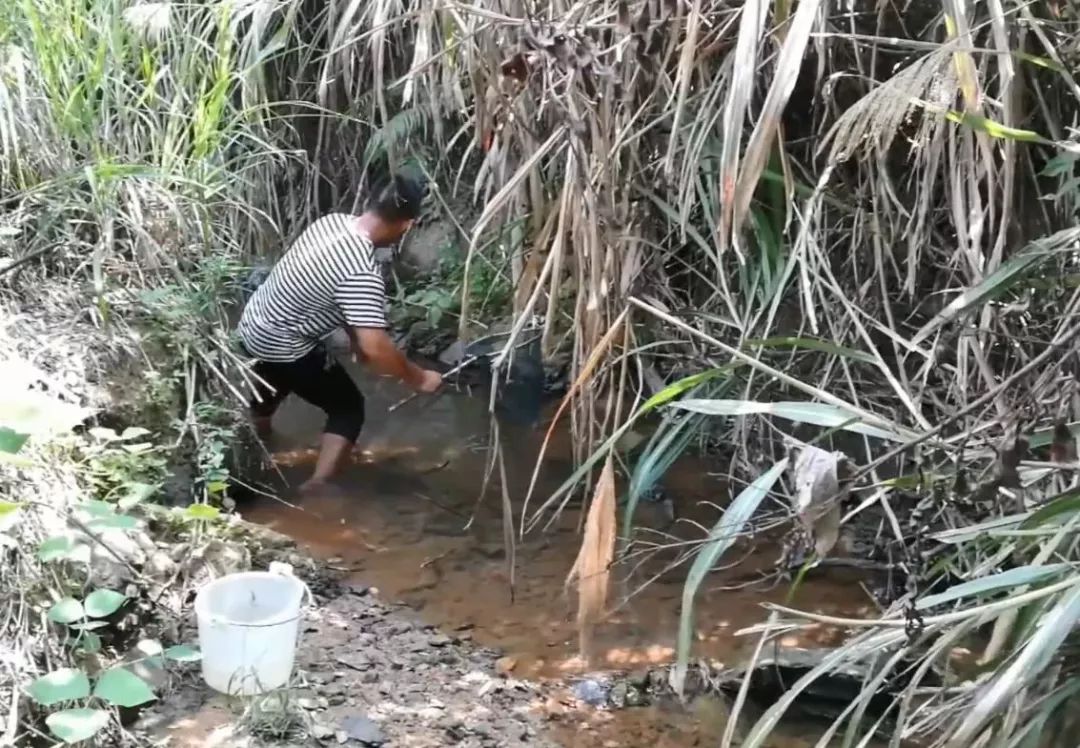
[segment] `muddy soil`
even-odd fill
[[[245,518],[293,537],[309,552],[347,573],[353,585],[375,587],[380,598],[402,604],[450,638],[464,631],[472,643],[498,652],[484,661],[509,676],[543,684],[548,739],[565,746],[681,746],[714,744],[724,723],[720,701],[701,700],[686,710],[660,706],[612,711],[585,709],[571,694],[573,680],[595,670],[617,671],[632,676],[672,661],[685,569],[669,567],[686,540],[699,539],[721,514],[728,490],[719,475],[727,467],[695,459],[683,459],[670,470],[664,485],[679,518],[674,523],[661,506],[644,506],[632,556],[615,571],[612,612],[596,633],[594,662],[584,663],[578,657],[573,598],[563,586],[580,544],[580,516],[571,508],[544,529],[526,534],[519,542],[512,598],[503,543],[498,482],[482,493],[489,428],[485,399],[458,394],[416,400],[389,414],[388,408],[407,394],[391,382],[357,375],[367,398],[368,423],[358,451],[333,494],[298,500],[290,489],[309,472],[322,414],[291,397],[278,413],[273,453],[280,472],[275,489],[281,498],[245,502],[240,508]],[[822,613],[858,617],[874,608],[857,575],[839,569],[809,578],[789,602],[787,584],[770,587],[752,583],[770,571],[779,551],[776,535],[739,542],[728,560],[739,562],[713,573],[697,599],[695,656],[718,668],[739,664],[757,640],[737,632],[764,619],[763,601],[787,602]],[[545,426],[503,431],[510,497],[520,512]],[[571,442],[563,435],[552,441],[535,495],[542,500],[569,472]],[[823,628],[785,636],[780,646],[811,647],[838,644],[843,632]],[[803,746],[812,733],[800,727],[777,739],[776,747]],[[372,644],[367,639],[349,644],[367,651]]]

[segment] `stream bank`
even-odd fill
[[[727,495],[719,466],[697,458],[684,458],[668,472],[663,489],[677,510],[675,522],[661,504],[644,506],[637,538],[641,562],[621,564],[614,575],[613,610],[595,634],[598,657],[587,665],[578,658],[573,599],[563,585],[580,543],[579,518],[571,508],[543,532],[531,532],[517,542],[515,591],[511,600],[497,486],[482,494],[488,427],[485,398],[450,393],[389,411],[406,394],[393,382],[369,377],[354,369],[367,399],[368,423],[352,464],[342,474],[338,491],[297,500],[289,487],[303,480],[312,463],[321,414],[292,397],[275,416],[275,497],[244,501],[238,509],[246,519],[286,534],[327,565],[342,572],[348,584],[420,618],[446,636],[488,653],[491,673],[526,684],[546,706],[540,710],[557,746],[660,746],[715,745],[726,724],[727,701],[704,694],[682,709],[666,693],[667,667],[673,658],[685,569],[667,567],[672,555],[662,547],[697,537],[718,518]],[[753,583],[771,572],[779,551],[779,538],[766,536],[740,541],[731,556],[740,563],[713,573],[698,595],[695,654],[711,673],[730,672],[745,662],[757,638],[736,635],[739,630],[764,620],[763,601],[786,602],[789,586]],[[858,573],[840,568],[807,578],[790,603],[823,614],[864,616],[875,606]],[[544,428],[513,430],[503,443],[511,500],[520,508]],[[561,434],[554,439],[539,479],[538,497],[559,484],[570,471],[570,440]],[[834,646],[845,632],[821,627],[781,637],[779,648],[794,651]],[[793,725],[782,731],[770,745],[785,748],[813,745],[804,738],[824,728]],[[595,684],[604,690],[602,709],[587,705]]]

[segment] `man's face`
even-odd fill
[[[396,244],[401,241],[406,234],[413,223],[411,219],[393,223],[387,222],[383,223],[379,236],[375,239],[375,243],[379,246],[388,246]]]

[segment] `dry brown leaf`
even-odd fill
[[[841,515],[840,502],[844,491],[840,484],[839,465],[847,457],[841,452],[829,452],[808,444],[800,450],[794,465],[794,478],[796,487],[795,510],[800,522],[813,537],[818,558],[824,558],[832,549],[838,541]]]
[[[610,456],[606,461],[590,506],[581,547],[575,562],[566,579],[566,587],[577,581],[579,602],[577,618],[580,652],[583,662],[590,662],[593,626],[603,617],[606,608],[611,564],[614,559],[616,532],[616,490],[612,459]]]

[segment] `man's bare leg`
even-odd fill
[[[347,438],[336,434],[324,433],[321,438],[319,453],[314,471],[310,479],[300,486],[300,492],[305,493],[319,490],[326,487],[328,481],[337,471],[353,446],[353,442]]]

